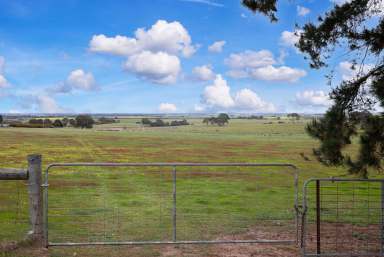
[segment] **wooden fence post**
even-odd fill
[[[41,247],[44,245],[43,236],[43,202],[41,186],[42,184],[42,170],[41,165],[42,159],[41,155],[37,154],[27,156],[28,162],[28,182],[29,204],[29,213],[32,229],[30,233],[30,238],[36,245]]]

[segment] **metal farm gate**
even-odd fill
[[[266,243],[281,244],[297,244],[299,232],[298,197],[298,170],[294,165],[288,164],[218,163],[63,163],[49,165],[45,172],[43,185],[44,207],[44,229],[46,246],[106,245],[182,244]]]
[[[302,235],[301,244],[303,256],[384,256],[384,179],[360,179],[320,178],[307,180],[304,185],[303,196]]]

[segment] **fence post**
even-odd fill
[[[37,154],[33,154],[27,156],[28,164],[28,182],[29,204],[29,214],[31,225],[30,237],[37,246],[43,246],[43,204],[41,187],[42,181],[42,170],[41,165],[42,159],[41,155]]]

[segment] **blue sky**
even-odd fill
[[[165,0],[143,1],[87,1],[83,0],[49,1],[17,1],[0,0],[0,113],[55,113],[59,112],[122,113],[156,113],[215,112],[224,111],[233,113],[322,112],[330,105],[327,95],[330,89],[324,76],[329,70],[310,70],[308,63],[293,45],[296,39],[294,34],[295,24],[303,24],[314,19],[335,4],[329,1],[301,0],[292,1],[279,0],[278,23],[271,24],[266,17],[251,13],[235,0]],[[351,73],[347,63],[338,58],[331,66],[336,71],[336,80]]]

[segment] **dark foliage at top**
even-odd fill
[[[323,118],[312,121],[307,128],[308,133],[315,138],[320,140],[321,146],[314,150],[319,160],[328,165],[336,165],[345,164],[350,167],[350,172],[364,177],[368,177],[368,168],[371,167],[379,170],[383,167],[381,163],[384,156],[384,115],[376,113],[373,105],[377,103],[384,107],[384,59],[383,55],[384,43],[384,17],[376,14],[382,11],[381,0],[353,0],[340,5],[335,5],[331,10],[320,16],[316,22],[309,22],[303,26],[299,41],[296,46],[309,60],[311,68],[318,69],[327,66],[328,62],[334,56],[333,51],[344,51],[343,57],[349,60],[351,67],[355,72],[355,76],[349,80],[345,80],[332,90],[330,94],[333,104]],[[254,12],[259,12],[269,17],[272,21],[276,21],[276,1],[270,0],[243,0],[242,3]],[[357,159],[353,160],[342,151],[346,145],[351,144],[351,138],[360,127],[361,131],[360,138],[361,145]],[[356,116],[356,112],[363,112],[370,115],[365,115],[363,120]]]

